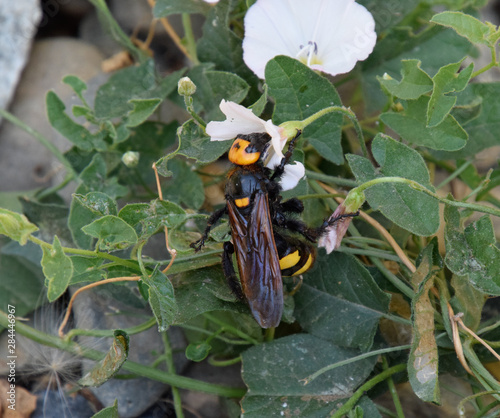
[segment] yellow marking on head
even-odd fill
[[[293,267],[300,261],[300,257],[299,252],[297,249],[294,253],[289,254],[285,256],[279,260],[280,268],[281,270],[285,270],[289,268]]]
[[[312,255],[310,254],[306,262],[302,268],[293,274],[293,276],[302,274],[308,270],[311,266],[314,260]]]
[[[247,147],[251,144],[250,142],[239,138],[237,138],[233,143],[230,150],[228,155],[229,161],[234,164],[242,166],[254,164],[260,159],[261,153],[259,152],[250,153],[246,151]]]
[[[246,207],[250,204],[250,200],[249,197],[244,197],[246,198],[236,199],[234,201],[235,205],[240,208],[245,207]]]

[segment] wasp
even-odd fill
[[[313,245],[329,225],[333,224],[337,219],[326,221],[318,228],[311,228],[291,214],[300,214],[304,209],[303,204],[297,197],[282,201],[279,181],[291,156],[300,132],[291,140],[287,151],[280,163],[273,171],[263,164],[271,139],[267,133],[255,133],[247,135],[238,135],[228,153],[229,161],[235,166],[229,171],[225,191],[226,206],[213,213],[208,219],[207,226],[201,238],[190,245],[197,251],[203,246],[212,226],[224,215],[228,215],[232,240],[224,243],[222,259],[223,272],[233,293],[242,300],[246,299],[253,316],[262,328],[276,327],[281,319],[283,308],[283,288],[282,277],[302,274],[313,265],[317,252]],[[235,254],[239,272],[239,281],[233,266],[233,254]]]

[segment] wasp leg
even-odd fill
[[[311,242],[315,243],[319,238],[326,228],[322,225],[318,228],[312,228],[299,219],[282,217],[279,227],[280,226],[291,231],[298,233]]]
[[[291,139],[290,143],[289,144],[288,149],[281,161],[279,165],[274,169],[274,172],[270,180],[273,181],[277,178],[281,177],[283,175],[286,164],[288,163],[293,153],[293,151],[295,147],[296,140],[298,139],[302,132],[301,130],[297,130],[297,133],[295,137]]]
[[[222,263],[223,271],[229,286],[231,290],[239,300],[244,300],[244,296],[242,290],[241,285],[236,275],[232,261],[232,255],[235,251],[232,243],[228,241],[224,243],[224,250],[222,256]]]
[[[196,252],[200,250],[203,246],[213,225],[226,213],[226,207],[224,207],[214,212],[209,218],[207,222],[207,225],[203,234],[201,238],[198,240],[190,244],[190,247],[195,249]]]
[[[349,218],[359,216],[359,211],[352,213],[342,214],[330,219],[326,219],[323,223],[317,230],[321,230],[320,235],[325,231],[328,227],[333,225],[339,221],[344,220],[342,219]]]
[[[325,233],[327,228],[333,225],[337,222],[342,220],[346,218],[358,216],[359,212],[354,213],[343,214],[331,219],[326,219],[319,227],[315,228],[310,227],[302,221],[297,219],[291,218],[287,218],[282,215],[281,217],[276,216],[277,224],[282,227],[288,229],[292,231],[300,234],[304,237],[311,242],[315,242]]]
[[[302,213],[304,210],[304,205],[302,201],[297,198],[291,198],[281,203],[280,202],[278,208],[280,212],[296,213]]]
[[[299,275],[298,278],[299,279],[297,285],[296,283],[294,287],[289,293],[289,295],[292,296],[296,294],[297,292],[301,287],[303,283],[303,276],[301,275]],[[295,277],[297,276],[294,276],[294,280],[295,282]]]

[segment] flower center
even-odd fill
[[[317,56],[318,52],[318,48],[316,42],[310,41],[305,45],[299,45],[300,50],[296,55],[296,59],[297,59],[308,66],[310,66],[313,64],[321,64],[321,63]]]

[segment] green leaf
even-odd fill
[[[411,282],[416,293],[412,301],[413,333],[413,341],[408,363],[408,370],[409,380],[413,390],[420,399],[426,402],[439,403],[440,397],[438,379],[438,351],[434,334],[435,329],[434,322],[434,309],[428,293],[434,284],[433,276],[442,268],[434,268],[434,253],[437,249],[437,240],[435,239],[424,249],[420,259],[420,263],[416,271],[412,276]]]
[[[173,153],[169,154],[157,161],[157,168],[159,173],[163,176],[168,177],[172,175],[167,167],[167,163],[178,154],[191,158],[202,164],[206,164],[216,160],[230,148],[231,144],[224,141],[210,141],[210,137],[206,135],[202,129],[191,119],[186,122],[178,129],[177,133],[180,144],[178,150]]]
[[[433,91],[428,105],[427,116],[427,126],[432,127],[440,124],[453,108],[457,100],[457,96],[448,96],[449,93],[463,91],[467,86],[472,74],[474,66],[472,63],[466,68],[458,73],[463,60],[447,65],[439,69],[438,73],[433,78]]]
[[[33,198],[39,191],[38,189],[31,189],[33,190],[14,191],[10,191],[0,192],[0,207],[10,210],[14,212],[22,212],[22,203],[18,200],[22,197],[29,199]]]
[[[222,99],[239,103],[245,98],[249,90],[249,86],[245,80],[237,75],[230,72],[220,71],[215,71],[213,63],[206,63],[195,66],[191,69],[187,75],[197,86],[196,93],[193,95],[195,111],[199,113],[204,111],[206,120],[224,119],[224,116],[219,109],[219,105]],[[179,101],[181,100],[178,95],[175,100]]]
[[[212,6],[206,2],[202,0],[156,0],[155,6],[153,10],[153,14],[155,18],[159,18],[166,17],[172,14],[177,14],[186,13],[191,14],[196,13],[205,14],[209,11]]]
[[[101,150],[105,150],[107,147],[104,141],[106,134],[102,131],[92,135],[88,130],[69,117],[65,112],[66,107],[62,101],[53,91],[49,91],[46,96],[46,103],[48,119],[53,128],[55,129],[76,146],[85,151],[90,151],[94,149]]]
[[[379,211],[397,225],[417,235],[424,236],[433,235],[439,227],[439,205],[436,199],[405,184],[384,183],[375,185],[365,191],[366,198],[372,208]],[[385,176],[389,177],[393,176],[406,178],[415,181],[430,190],[434,191],[425,162],[419,153],[403,144],[397,142],[391,138],[378,134],[372,142],[372,151],[375,159],[381,167],[376,170],[368,160],[362,157],[354,155],[345,156],[358,182],[363,183],[376,178]]]
[[[158,324],[159,333],[165,331],[174,323],[174,316],[178,310],[178,305],[172,284],[168,278],[160,271],[157,265],[149,278],[144,280],[149,288],[148,294],[149,296],[148,300],[154,315]]]
[[[175,203],[167,201],[153,200],[148,204],[144,203],[130,204],[124,206],[120,211],[118,216],[134,228],[141,240],[145,240],[157,232],[165,226],[169,228],[176,228],[185,222],[187,218],[185,211]]]
[[[272,122],[278,125],[283,122],[294,120],[302,120],[325,108],[332,106],[343,106],[339,97],[331,82],[295,59],[284,56],[277,56],[268,62],[266,66],[266,82],[268,86],[270,95],[275,99],[276,103]],[[329,113],[311,124],[303,132],[303,136],[318,152],[323,157],[336,164],[342,164],[343,160],[342,148],[340,142],[343,116],[337,113]]]
[[[426,96],[422,96],[419,100],[408,101],[404,113],[384,113],[380,116],[382,121],[397,133],[404,139],[417,146],[422,146],[437,150],[455,151],[463,148],[466,144],[468,138],[468,134],[459,124],[454,117],[448,114],[441,123],[436,126],[427,126],[427,110],[430,105],[430,98]]]
[[[104,158],[102,154],[95,154],[90,163],[80,174],[79,179],[82,183],[77,188],[76,193],[81,194],[86,194],[90,192],[102,192],[113,198],[122,197],[128,193],[128,189],[124,186],[118,184],[118,179],[114,176],[109,176],[108,174],[112,167],[108,167],[108,163]]]
[[[114,333],[113,343],[103,360],[99,362],[84,376],[77,383],[85,387],[89,386],[94,387],[99,387],[113,377],[120,369],[128,357],[129,347],[129,336],[123,331],[119,330],[115,330]]]
[[[75,194],[71,203],[70,211],[68,219],[68,226],[71,232],[74,242],[81,248],[86,249],[90,249],[92,245],[93,239],[82,231],[82,228],[102,216],[109,215],[117,215],[116,202],[107,195],[100,192],[91,192],[84,195],[79,194]]]
[[[42,256],[42,251],[39,246],[29,242],[22,247],[18,242],[11,241],[7,244],[2,246],[0,253],[0,296],[0,306],[6,307],[10,304],[16,307],[16,315],[20,317],[25,316],[41,304],[46,302],[44,282],[44,277],[40,263]]]
[[[173,320],[174,325],[182,324],[206,312],[217,311],[227,311],[242,312],[251,315],[247,306],[239,302],[228,286],[220,264],[220,257],[217,256],[213,258],[217,266],[200,269],[193,269],[184,273],[177,275],[174,280],[175,286],[175,293],[178,309],[175,313]]]
[[[94,221],[90,224],[81,228],[83,232],[93,237],[98,239],[100,249],[104,251],[111,251],[124,249],[136,243],[138,239],[134,229],[122,219],[116,216],[111,215],[107,215]]]
[[[132,99],[128,102],[134,106],[133,110],[128,113],[127,117],[126,126],[129,127],[135,127],[141,124],[153,114],[163,100],[155,98],[156,99]]]
[[[55,235],[53,244],[51,248],[42,246],[43,255],[41,263],[46,280],[47,294],[49,301],[52,302],[59,298],[66,290],[69,285],[73,272],[73,266],[70,257],[66,256],[62,248],[59,239]]]
[[[18,242],[22,245],[26,244],[31,234],[39,229],[37,226],[28,221],[28,219],[23,215],[6,209],[0,208],[0,234],[8,237]]]
[[[414,9],[419,5],[420,1],[418,0],[407,0],[403,2],[393,3],[390,8],[385,0],[358,0],[357,2],[367,8],[373,16],[376,24],[376,31],[378,34],[385,33],[396,27],[396,31],[399,28],[398,24],[409,19],[415,12],[419,13],[419,9]]]
[[[92,418],[119,418],[118,409],[118,402],[116,398],[113,406],[108,407],[103,409],[92,416]]]
[[[329,417],[340,406],[369,375],[376,361],[374,357],[365,359],[328,371],[306,385],[303,380],[318,370],[328,365],[351,358],[359,354],[356,350],[341,348],[329,342],[308,334],[296,334],[250,348],[242,356],[242,377],[249,389],[243,400],[241,405],[246,417],[303,416]]]
[[[243,60],[242,40],[236,36],[229,18],[232,2],[228,0],[220,0],[215,6],[210,9],[202,28],[203,36],[197,41],[197,55],[200,61],[204,63],[214,63],[216,70],[225,71],[238,75],[252,85],[257,85],[258,79],[246,65]]]
[[[204,360],[208,355],[210,353],[211,347],[207,342],[202,342],[198,343],[192,343],[188,345],[185,351],[186,358],[192,361],[199,362]]]
[[[137,62],[143,62],[150,58],[145,52],[136,46],[128,35],[124,33],[108,8],[105,0],[89,0],[96,8],[99,20],[103,28],[112,36],[114,40],[131,54]]]
[[[458,61],[467,55],[474,55],[474,48],[465,40],[452,31],[438,26],[425,30],[421,30],[416,34],[409,29],[402,28],[392,31],[390,35],[380,39],[368,59],[361,63],[363,95],[366,109],[369,113],[382,110],[387,103],[387,98],[380,88],[376,76],[382,76],[386,73],[393,78],[398,78],[400,73],[402,60],[415,59],[422,62],[422,70],[432,77],[442,66]],[[384,5],[381,9],[387,11]]]
[[[416,99],[428,92],[432,90],[433,83],[431,78],[420,68],[421,62],[415,58],[410,60],[402,60],[401,63],[402,67],[401,72],[402,79],[399,82],[386,74],[382,77],[376,76],[381,85],[392,95],[404,100]]]
[[[52,241],[55,234],[62,242],[71,243],[72,241],[72,237],[68,229],[67,224],[69,211],[68,207],[58,204],[41,203],[34,200],[23,197],[20,200],[22,204],[23,212],[31,222],[37,225],[40,230],[40,238],[45,241]]]
[[[467,276],[473,286],[481,292],[492,295],[500,295],[500,251],[497,247],[493,227],[489,216],[484,216],[469,225],[464,230],[461,224],[460,213],[456,208],[448,205],[445,208],[445,219],[446,223],[445,232],[446,255],[445,262],[448,268],[454,273],[461,276]]]
[[[264,92],[263,93],[255,103],[254,103],[249,107],[256,116],[260,116],[264,111],[268,101],[268,87],[266,83],[263,87]]]
[[[474,44],[489,44],[487,37],[490,32],[490,28],[484,23],[474,17],[461,12],[445,11],[434,16],[430,21],[430,22],[451,28],[459,35],[465,38],[470,42]]]
[[[82,102],[82,103],[86,104],[86,102],[83,96],[83,94],[87,89],[87,84],[82,80],[78,77],[73,75],[68,75],[63,78],[63,82],[71,87]]]
[[[475,332],[478,328],[480,323],[482,310],[487,298],[487,296],[478,290],[474,288],[466,276],[453,275],[451,281],[451,285],[454,291],[453,297],[450,301],[453,308],[454,312],[459,312],[464,314],[463,318],[462,318],[465,324]]]
[[[78,283],[87,282],[95,282],[105,278],[106,274],[100,267],[103,263],[104,260],[102,258],[94,257],[87,257],[74,255],[70,257],[73,267],[73,275],[71,279],[70,284],[71,285]]]
[[[458,94],[457,104],[453,113],[459,122],[467,132],[469,139],[464,148],[454,152],[433,152],[439,159],[453,159],[466,158],[472,156],[485,149],[500,144],[500,138],[497,134],[500,130],[500,101],[497,100],[500,94],[500,83],[471,83],[463,92]]]
[[[365,351],[371,347],[380,317],[388,311],[389,296],[380,290],[366,269],[351,255],[334,252],[328,256],[320,257],[311,273],[305,276],[304,283],[295,297],[295,315],[298,322],[305,331],[341,346],[361,349]],[[362,292],[354,290],[363,288]],[[329,280],[333,276],[336,280]]]
[[[169,75],[161,80],[157,75],[153,60],[148,60],[140,65],[125,68],[116,72],[109,78],[108,82],[102,85],[97,91],[95,101],[95,111],[96,117],[107,120],[117,117],[126,117],[130,112],[134,112],[134,101],[155,99],[161,101],[168,95],[176,89],[178,80],[184,72],[184,70],[180,70]]]
[[[174,159],[169,162],[168,167],[172,173],[172,177],[163,182],[162,185],[163,195],[166,200],[174,202],[178,204],[182,204],[189,208],[196,210],[200,208],[205,200],[205,196],[203,183],[198,175],[193,171],[189,165],[179,159]]]
[[[171,148],[175,143],[177,139],[176,135],[176,131],[179,125],[176,121],[167,124],[151,121],[146,121],[131,130],[131,134],[125,143],[121,144],[120,150],[125,152],[129,150],[138,151],[141,155],[141,159],[138,166],[138,170],[148,170],[153,176],[152,161],[156,161],[160,155],[164,153],[166,149]],[[145,165],[141,166],[142,158],[146,161]],[[145,160],[143,156],[149,156]]]

